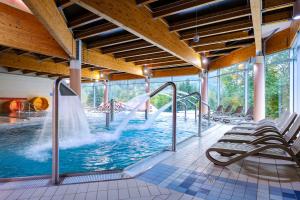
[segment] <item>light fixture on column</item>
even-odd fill
[[[300,0],[296,0],[294,3],[293,10],[293,19],[296,20],[300,19]]]
[[[66,84],[70,84],[70,79],[65,79]]]
[[[100,77],[102,80],[105,76],[106,75],[102,72],[100,72]]]
[[[202,63],[206,65],[207,63],[208,65],[208,59],[206,57],[202,56]]]

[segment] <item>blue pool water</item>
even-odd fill
[[[147,157],[160,152],[171,146],[171,117],[170,113],[162,113],[157,119],[151,128],[143,130],[142,126],[144,122],[143,116],[140,114],[130,121],[126,129],[118,140],[107,142],[96,142],[78,147],[63,149],[60,150],[60,173],[75,173],[96,171],[103,170],[123,169],[128,166],[135,163],[140,160]],[[38,175],[49,175],[51,172],[51,150],[48,151],[49,157],[43,160],[32,159],[40,152],[31,152],[32,155],[28,155],[27,149],[37,142],[42,127],[42,123],[35,125],[29,123],[17,128],[8,128],[4,127],[0,128],[0,178],[29,176]],[[110,130],[104,129],[104,118],[103,114],[94,114],[87,115],[92,134],[96,134],[103,132],[113,133],[113,132],[122,119],[121,117],[111,124]],[[185,122],[182,116],[178,116],[177,141],[179,142],[197,133],[197,125],[192,116]]]

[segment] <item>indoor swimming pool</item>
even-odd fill
[[[160,114],[150,128],[144,127],[143,124],[145,123],[144,114],[141,112],[131,119],[119,138],[108,139],[108,135],[113,135],[117,127],[122,121],[124,117],[121,113],[116,117],[115,121],[111,123],[109,129],[105,129],[105,118],[103,113],[88,113],[87,116],[90,129],[90,133],[88,137],[92,137],[87,142],[80,145],[67,146],[60,149],[60,174],[91,172],[105,170],[121,170],[149,156],[154,155],[170,148],[171,144],[171,134],[172,130],[171,121],[171,113],[165,112]],[[17,128],[1,126],[0,133],[0,155],[1,159],[0,166],[0,178],[18,177],[47,175],[51,175],[51,148],[46,148],[41,151],[35,146],[39,146],[41,133],[43,127],[42,123],[32,125],[28,122]],[[197,124],[192,111],[188,114],[187,120],[184,120],[183,113],[178,113],[177,120],[177,143],[197,134]],[[203,130],[207,129],[207,125],[203,125]]]

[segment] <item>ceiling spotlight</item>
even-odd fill
[[[200,41],[200,37],[197,33],[193,38],[193,42],[195,42],[196,43]]]
[[[104,75],[101,71],[100,74],[100,78],[104,78]]]
[[[300,0],[296,0],[294,3],[293,12],[293,19],[296,20],[300,19]]]
[[[208,59],[205,57],[202,58],[202,63],[205,64],[207,64],[208,63]]]
[[[65,79],[66,84],[69,84],[70,83],[70,79]]]

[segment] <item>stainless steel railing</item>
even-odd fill
[[[163,90],[169,86],[171,86],[173,90],[172,97],[172,151],[176,151],[176,138],[177,114],[177,92],[175,83],[171,82],[167,82],[151,93],[149,94],[150,98],[153,97]]]
[[[201,118],[202,120],[201,114],[202,116],[201,111],[201,105],[202,107],[201,101],[202,103],[201,94],[198,92],[195,92],[191,93],[187,95],[180,97],[180,100],[185,99],[189,97],[194,96],[198,98],[198,114],[199,112],[198,119],[198,134],[199,138],[201,136],[202,128],[202,123]],[[197,114],[195,111],[195,116],[196,118]]]

